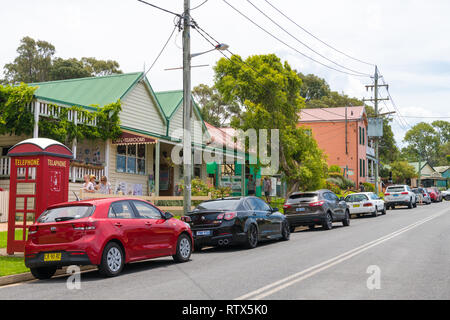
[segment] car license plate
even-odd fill
[[[52,261],[61,261],[61,253],[47,253],[45,254],[44,255],[44,260],[45,262]]]
[[[358,204],[353,205],[354,208],[359,208],[361,206]]]
[[[395,197],[399,197],[399,195],[397,194],[392,195]]]
[[[209,230],[205,231],[197,231],[197,236],[207,236],[211,234],[211,231]]]
[[[296,212],[304,212],[305,210],[305,208],[298,208],[297,207]]]

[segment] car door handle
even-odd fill
[[[153,224],[150,222],[145,222],[146,227],[147,226],[151,226]]]
[[[118,222],[114,224],[116,227],[121,227],[122,225],[122,224]]]

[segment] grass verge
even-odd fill
[[[29,272],[29,269],[25,266],[24,262],[24,258],[20,257],[2,257],[4,256],[0,257],[0,277],[10,275],[24,273]]]

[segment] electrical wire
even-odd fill
[[[246,1],[249,3],[258,11],[273,23],[290,36],[298,42],[310,50],[324,59],[344,69],[354,73],[360,74],[366,76],[370,76],[368,74],[351,69],[344,66],[328,58],[315,50],[300,40],[288,31],[275,21],[249,0]]]
[[[337,49],[319,38],[303,27],[297,23],[280,10],[267,0],[265,0],[265,2],[287,19],[290,21],[302,30],[323,44],[341,54],[351,59],[367,65],[374,66],[376,66],[374,64],[355,58]]]
[[[203,1],[202,3],[195,7],[190,9],[190,11],[192,11],[200,7],[205,4],[208,0]]]
[[[168,13],[169,13],[176,16],[181,17],[181,14],[176,13],[160,7],[155,5],[142,0],[136,0],[142,3],[146,4],[150,6],[165,12]]]
[[[221,0],[224,2],[239,14],[260,29],[276,40],[280,42],[289,48],[303,56],[308,59],[314,62],[332,70],[345,74],[357,77],[370,77],[370,75],[358,74],[347,72],[333,67],[323,63],[307,55],[288,44],[284,41],[280,39],[259,25],[243,13],[237,9],[228,2],[225,0]]]
[[[153,67],[156,63],[167,46],[167,45],[172,37],[174,33],[178,26],[176,25],[175,25],[167,40],[157,56],[151,65],[148,69],[144,74],[143,76],[144,78],[147,74]]]

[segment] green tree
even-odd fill
[[[229,120],[230,122],[232,116],[239,115],[240,111],[240,107],[237,102],[226,103],[221,95],[218,91],[214,86],[210,87],[205,84],[201,84],[193,88],[192,92],[194,97],[200,106],[200,110],[203,120],[217,127],[223,127],[229,125]]]
[[[431,123],[433,127],[436,131],[441,145],[444,145],[450,141],[450,122],[442,120],[438,120]]]
[[[73,58],[67,59],[57,58],[53,60],[53,65],[50,72],[49,80],[61,80],[78,78],[89,77],[92,75],[83,65],[79,60]]]
[[[36,41],[30,37],[24,37],[21,42],[17,50],[18,55],[12,63],[5,64],[4,69],[5,78],[1,83],[8,84],[12,84],[22,82],[26,83],[41,82],[53,80],[60,80],[84,77],[99,76],[122,73],[119,69],[119,63],[112,60],[100,60],[90,57],[84,57],[80,60],[73,58],[66,59],[60,58],[54,58],[55,48],[52,44],[40,40]]]
[[[302,80],[302,85],[300,91],[300,95],[304,98],[307,103],[312,100],[319,100],[326,96],[330,95],[331,91],[329,86],[327,82],[323,79],[316,76],[312,74],[304,75],[301,73],[297,73]]]
[[[423,160],[428,160],[433,165],[435,165],[435,158],[440,146],[440,142],[437,133],[433,127],[433,126],[428,123],[421,122],[417,124],[408,131],[405,135],[404,140],[408,145],[407,147],[402,150],[407,157],[411,160],[418,160],[420,155]]]
[[[123,72],[119,68],[119,63],[113,60],[99,60],[95,58],[91,57],[84,57],[80,60],[86,70],[89,72],[91,76],[104,76],[114,74],[120,74]]]
[[[406,179],[409,179],[417,177],[416,169],[405,161],[394,161],[391,165],[392,178],[394,183],[405,183]]]
[[[4,67],[5,78],[5,82],[10,83],[14,83],[23,82],[27,83],[47,81],[49,77],[49,73],[52,65],[52,58],[55,52],[55,47],[51,44],[45,41],[40,40],[36,41],[30,37],[23,37],[21,43],[17,50],[18,55],[14,60],[14,62],[6,64]]]
[[[298,114],[305,105],[304,100],[300,95],[300,90],[302,86],[302,80],[287,62],[282,63],[280,59],[274,54],[249,56],[244,63],[240,57],[234,54],[229,61],[223,58],[219,60],[214,68],[215,74],[215,85],[227,103],[237,103],[242,106],[243,110],[239,117],[234,117],[231,124],[235,128],[244,130],[253,129],[279,129],[280,139],[280,170],[283,174],[288,184],[288,191],[311,190],[323,186],[325,182],[327,167],[324,157],[316,142],[307,129],[298,127]]]

